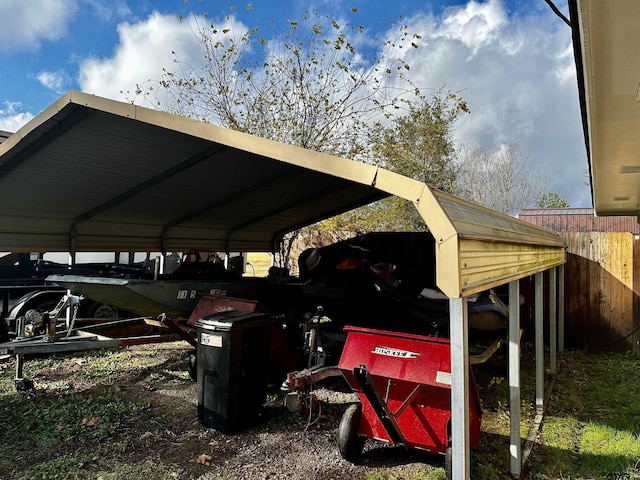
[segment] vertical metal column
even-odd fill
[[[543,327],[544,313],[543,296],[544,298],[543,285],[543,272],[535,274],[535,352],[536,374],[536,414],[542,414],[544,409],[544,331]]]
[[[469,369],[468,346],[468,307],[466,298],[450,299],[450,339],[452,384],[451,388],[452,430],[452,480],[467,480],[470,476],[470,437],[469,400]]]
[[[72,322],[72,308],[73,308],[70,304],[65,310],[65,326],[68,332],[71,328]],[[72,250],[69,254],[69,258],[68,263],[70,267],[76,265],[76,252]],[[67,295],[71,295],[71,290],[67,288],[66,293]]]
[[[565,265],[563,264],[558,267],[558,329],[558,350],[560,353],[564,352],[564,327],[565,317],[564,319],[565,311]]]
[[[557,371],[557,305],[556,301],[557,297],[557,272],[556,268],[549,270],[549,317],[550,341],[549,345],[550,357],[550,374],[555,375]]]
[[[508,367],[510,399],[510,473],[517,478],[521,474],[522,456],[522,451],[520,433],[520,405],[521,401],[520,388],[520,304],[519,280],[509,282],[509,334]]]
[[[23,369],[24,365],[24,355],[19,353],[15,355],[16,368],[15,381],[15,386],[18,391],[26,391],[33,388],[33,381],[24,377]],[[25,339],[25,321],[24,317],[19,317],[16,321],[16,327],[17,339]]]

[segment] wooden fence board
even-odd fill
[[[584,327],[584,319],[588,317],[586,314],[589,309],[588,300],[588,291],[585,287],[588,266],[587,259],[574,253],[583,250],[586,237],[570,233],[564,235],[564,240],[568,250],[567,261],[565,268],[565,315],[566,319],[565,323],[566,333],[565,340],[568,346],[573,346],[585,344],[587,331]]]
[[[632,306],[632,326],[634,333],[631,338],[632,342],[632,348],[634,353],[640,353],[640,272],[640,240],[635,239],[635,236],[633,241],[632,272],[632,295],[633,299]]]
[[[611,297],[612,313],[610,316],[611,332],[611,341],[616,342],[620,344],[617,350],[632,350],[631,337],[627,337],[632,328],[633,320],[631,313],[633,306],[632,288],[633,284],[627,273],[626,264],[631,262],[633,258],[633,238],[631,234],[617,233],[612,237],[614,240],[611,245],[611,255],[612,293]]]
[[[568,256],[565,272],[565,316],[566,334],[565,338],[567,345],[579,348],[594,348],[618,351],[638,350],[637,343],[640,339],[640,334],[630,334],[640,324],[639,313],[640,274],[635,267],[640,259],[640,244],[631,233],[619,232],[573,232],[560,234],[567,246]]]

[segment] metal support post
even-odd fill
[[[72,308],[70,304],[66,309],[65,314],[65,326],[68,332],[71,330],[72,322]],[[76,252],[69,252],[69,266],[71,267],[76,264]],[[69,297],[72,293],[70,289],[66,289],[66,295]],[[55,326],[56,319],[51,319]]]
[[[517,478],[521,474],[522,458],[522,453],[520,433],[520,405],[521,401],[520,386],[520,335],[519,280],[509,282],[509,338],[508,361],[509,384],[510,398],[510,471],[513,476]]]
[[[542,414],[544,409],[544,331],[543,327],[544,313],[544,308],[543,299],[544,295],[543,288],[543,272],[535,274],[535,352],[536,374],[536,414]]]
[[[558,350],[560,353],[564,352],[564,340],[565,304],[565,264],[558,266]]]
[[[556,268],[549,270],[549,318],[550,340],[549,344],[550,358],[550,374],[555,375],[557,372],[557,272]]]
[[[452,448],[452,480],[465,480],[470,478],[470,428],[469,405],[469,371],[468,340],[468,307],[466,298],[455,298],[450,300],[450,338],[452,383],[451,390],[452,430],[451,434]]]

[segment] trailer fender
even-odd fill
[[[29,310],[36,310],[42,313],[50,310],[54,308],[65,294],[65,290],[38,290],[27,294],[20,298],[11,309],[7,318],[9,324],[13,324],[17,318],[24,315]],[[115,320],[119,318],[120,314],[116,308],[111,306],[99,303],[89,299],[83,299],[80,304],[79,309],[78,316],[82,318],[92,318],[111,319]]]
[[[65,292],[61,290],[38,290],[26,294],[16,301],[16,302],[11,309],[7,318],[11,322],[21,316],[24,316],[27,311],[33,309],[42,312],[50,310],[55,307],[62,297],[64,296]]]

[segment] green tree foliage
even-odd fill
[[[462,112],[469,112],[466,102],[456,94],[437,91],[429,101],[423,100],[420,104],[416,103],[411,104],[406,115],[396,117],[388,126],[376,121],[370,136],[370,147],[373,159],[380,165],[397,173],[420,181],[438,189],[451,192],[458,168],[454,162],[456,152],[453,136],[453,125]]]
[[[542,194],[536,202],[535,205],[536,208],[569,208],[569,202],[565,199],[559,196],[559,194],[555,192],[547,192],[549,193]]]
[[[204,60],[198,68],[184,62],[176,55],[173,69],[165,68],[161,81],[149,81],[137,87],[135,93],[158,106],[174,113],[289,144],[351,158],[356,157],[369,126],[376,117],[393,115],[410,98],[421,98],[421,93],[404,75],[411,68],[403,59],[404,50],[418,47],[419,35],[410,33],[407,26],[397,21],[392,24],[398,29],[395,38],[385,41],[382,50],[376,51],[367,48],[370,43],[362,26],[335,19],[315,11],[305,11],[299,20],[288,20],[283,26],[272,19],[263,19],[259,26],[247,27],[237,20],[237,11],[233,11],[220,21],[213,21],[205,14],[185,17],[180,20],[189,23],[200,46]],[[355,18],[358,9],[353,8],[350,13]],[[390,81],[399,89],[389,89]]]
[[[181,21],[190,25],[204,58],[197,65],[175,56],[173,68],[165,68],[161,79],[136,85],[134,101],[140,98],[170,112],[300,147],[377,164],[437,187],[450,190],[456,174],[452,161],[455,151],[451,135],[453,123],[461,112],[468,111],[465,103],[456,95],[438,91],[430,99],[406,77],[411,67],[404,60],[406,50],[419,47],[420,35],[409,32],[401,17],[387,26],[382,48],[374,47],[364,28],[356,23],[357,9],[353,8],[348,19],[336,19],[313,10],[304,11],[300,18],[279,24],[274,19],[262,19],[255,27],[248,27],[238,20],[238,12],[234,10],[219,21],[212,21],[206,14],[185,16]],[[411,204],[394,198],[348,213],[324,223],[325,228],[344,230],[413,230],[425,228]]]
[[[441,190],[451,192],[458,175],[459,166],[455,163],[456,151],[453,135],[453,127],[460,114],[469,111],[467,104],[457,94],[444,92],[440,89],[429,100],[425,99],[408,106],[408,112],[404,115],[395,117],[385,124],[376,121],[370,132],[368,146],[369,160],[378,165]],[[359,231],[385,230],[390,231],[421,231],[427,227],[412,203],[397,197],[390,197],[384,200],[338,217],[327,224],[337,229],[352,227]]]
[[[364,28],[353,21],[357,16],[357,8],[352,8],[349,19],[336,19],[313,10],[304,11],[300,18],[280,24],[273,19],[262,19],[256,26],[248,27],[238,20],[238,12],[234,10],[219,21],[212,21],[207,14],[184,16],[181,20],[191,28],[202,52],[202,61],[182,59],[176,53],[173,67],[164,69],[162,79],[149,81],[136,86],[134,102],[140,99],[173,113],[296,146],[358,160],[367,160],[369,133],[373,125],[377,125],[375,131],[383,135],[384,129],[375,122],[384,118],[392,121],[398,113],[413,112],[412,102],[426,102],[424,95],[405,75],[411,69],[404,59],[406,50],[418,47],[420,36],[409,32],[408,27],[401,23],[401,18],[389,25],[381,48],[374,47]],[[351,230],[360,229],[361,220],[358,214],[351,213],[342,218],[351,222],[342,229]],[[389,207],[377,205],[368,209],[380,218],[391,215]],[[280,257],[281,264],[288,264],[287,254]],[[363,222],[367,229],[372,229],[371,222]],[[380,161],[389,162],[383,155]],[[249,4],[247,15],[253,10]],[[381,224],[378,229],[389,228]]]

